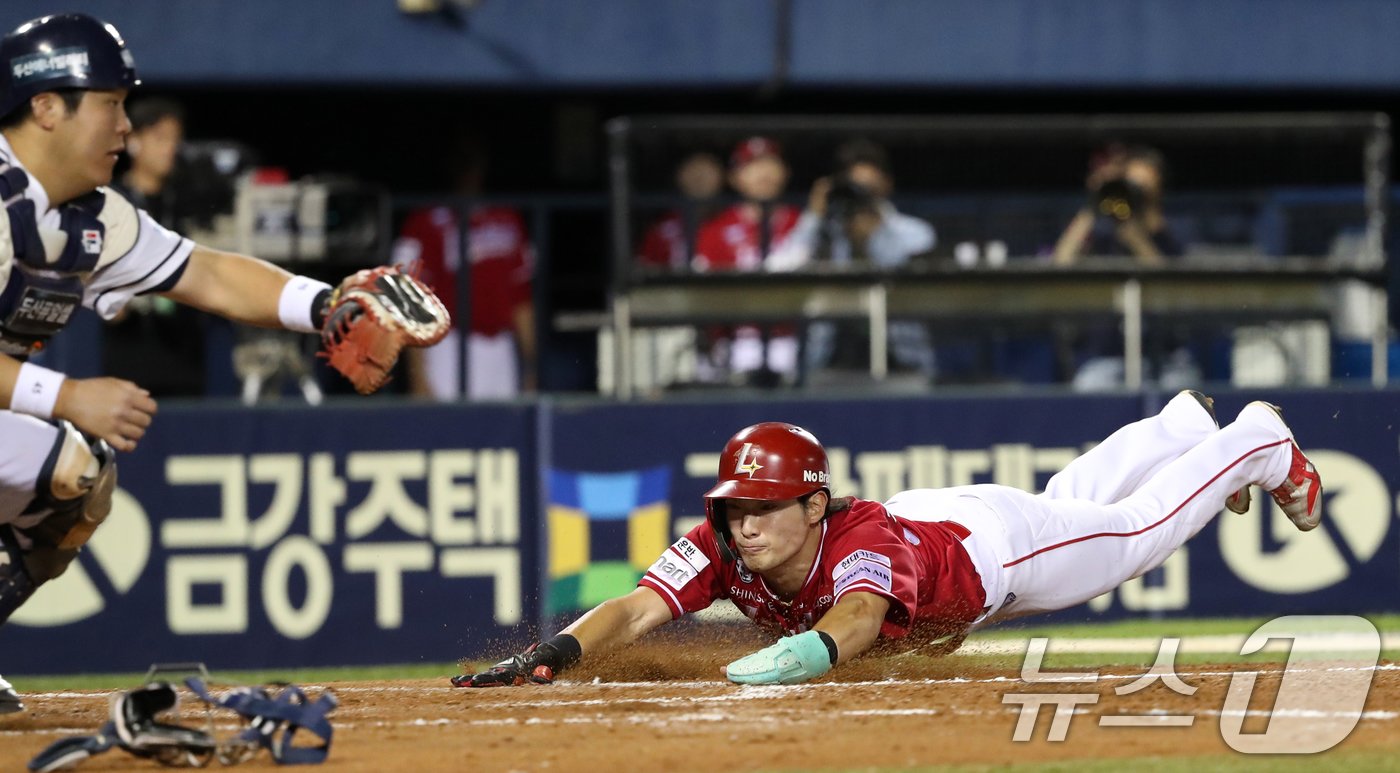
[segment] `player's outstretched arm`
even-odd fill
[[[175,286],[164,295],[173,300],[234,321],[264,327],[287,327],[279,311],[284,288],[293,277],[289,272],[257,258],[219,251],[196,244],[186,268]]]
[[[304,276],[295,276],[259,259],[196,246],[180,279],[166,295],[176,301],[246,324],[321,334],[328,363],[346,377],[362,395],[372,393],[387,382],[404,346],[429,347],[444,338],[450,326],[450,314],[428,287],[396,268],[387,266],[359,271],[343,280],[337,288]]]
[[[727,679],[742,684],[796,684],[823,675],[834,666],[847,661],[866,650],[875,642],[890,604],[887,598],[872,593],[852,592],[842,597],[816,624],[813,630],[782,639],[773,645],[731,663],[723,669]]]
[[[836,645],[839,657],[834,665],[846,662],[870,648],[879,636],[881,627],[890,607],[890,599],[873,593],[853,592],[847,594],[815,624],[814,629],[829,634]]]
[[[452,683],[459,687],[492,687],[552,683],[558,673],[573,665],[585,655],[597,655],[629,644],[644,634],[672,619],[671,610],[656,592],[646,587],[639,587],[628,595],[604,602],[588,612],[551,639],[540,642],[480,673],[452,677]]]
[[[673,619],[671,609],[654,590],[641,586],[626,595],[602,603],[562,630],[578,639],[585,653],[595,654],[610,651],[634,642],[643,635]]]

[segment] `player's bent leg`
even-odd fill
[[[1211,398],[1194,390],[1182,390],[1158,414],[1120,428],[1101,443],[1074,460],[1049,481],[1043,495],[1055,499],[1082,499],[1108,505],[1126,497],[1159,470],[1216,431],[1218,427]]]
[[[0,625],[4,624],[12,614],[30,598],[38,586],[29,572],[20,540],[9,526],[0,526]]]
[[[1016,599],[994,614],[996,621],[1080,604],[1156,567],[1221,511],[1227,495],[1250,483],[1275,491],[1282,489],[1289,498],[1311,508],[1320,496],[1320,482],[1301,474],[1300,497],[1286,485],[1298,467],[1292,435],[1277,414],[1262,404],[1252,404],[1230,425],[1215,433],[1164,467],[1129,497],[1106,507],[1091,502],[1020,496],[1007,488],[981,493],[1006,524],[1011,556],[1003,565],[1005,587]]]
[[[12,614],[32,596],[37,586],[29,575],[18,540],[9,526],[0,525],[0,625],[4,624]],[[23,711],[25,707],[10,683],[0,677],[0,715]]]
[[[52,548],[60,552],[74,551],[86,543],[96,528],[110,515],[112,495],[117,481],[114,450],[102,439],[89,440],[69,422],[59,422],[60,433],[36,480],[34,501],[27,512],[36,513],[49,512],[37,523],[23,529],[24,534],[41,547]]]
[[[1291,457],[1288,471],[1278,486],[1263,485],[1284,512],[1300,531],[1310,531],[1320,523],[1322,496],[1322,484],[1319,473],[1297,444],[1291,430],[1283,419],[1282,411],[1278,406],[1262,401],[1257,401],[1247,406],[1245,411],[1254,410],[1254,418],[1274,418],[1288,432],[1291,442]],[[1248,488],[1242,489],[1246,509],[1248,505]],[[1242,410],[1241,417],[1246,414]]]
[[[30,504],[20,513],[10,518],[11,525],[0,526],[0,542],[4,564],[0,566],[0,624],[4,623],[42,584],[63,574],[96,528],[109,515],[116,478],[115,456],[110,446],[101,440],[90,442],[68,422],[61,422],[47,454],[43,458],[34,477]]]
[[[4,410],[0,410],[0,473],[0,524],[14,523],[34,499],[37,480],[50,452],[62,431],[53,423]]]

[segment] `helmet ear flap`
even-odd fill
[[[732,563],[737,561],[737,556],[732,546],[733,536],[728,525],[727,510],[727,502],[724,498],[707,500],[708,519],[712,528],[721,557],[724,561]]]

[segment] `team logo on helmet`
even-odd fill
[[[757,453],[755,453],[752,459],[747,460],[754,443],[745,443],[736,457],[736,463],[734,474],[747,473],[750,478],[760,469],[765,466],[758,463]]]
[[[17,84],[72,75],[85,78],[89,73],[91,67],[88,50],[80,47],[66,47],[13,58],[11,62],[12,76]]]

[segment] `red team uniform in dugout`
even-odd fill
[[[733,205],[704,225],[698,233],[693,267],[700,271],[756,271],[761,269],[765,255],[761,253],[761,236],[758,221],[745,215],[745,207],[754,205]],[[769,219],[770,228],[768,248],[769,254],[789,235],[800,215],[800,211],[791,205],[773,205]]]
[[[748,571],[741,561],[722,561],[711,525],[700,523],[668,549],[638,582],[662,596],[675,617],[707,608],[720,599],[730,599],[748,617],[765,628],[795,634],[809,630],[846,592],[869,592],[888,598],[892,604],[880,631],[887,638],[900,638],[914,630],[936,636],[961,632],[983,612],[986,604],[981,580],[961,542],[967,535],[966,527],[954,522],[911,521],[892,516],[880,502],[854,499],[849,510],[835,512],[823,522],[820,550],[800,593],[788,603],[770,591],[762,578]]]
[[[682,213],[675,211],[668,213],[650,227],[645,234],[638,255],[638,260],[641,265],[651,267],[681,269],[686,267],[688,250],[685,223]]]
[[[508,207],[478,207],[471,212],[469,230],[471,257],[471,332],[491,336],[512,330],[512,312],[518,305],[530,303],[532,263],[524,224],[518,212]],[[457,300],[456,273],[460,266],[461,247],[457,218],[453,208],[440,206],[417,211],[408,217],[402,229],[399,258],[418,258],[420,279],[434,291],[450,311],[455,311]]]
[[[423,352],[425,375],[434,397],[448,400],[462,393],[458,383],[459,358],[463,348],[461,329],[468,326],[469,398],[512,397],[520,391],[515,321],[516,309],[531,304],[533,254],[521,215],[510,207],[486,206],[472,208],[469,226],[470,272],[470,326],[456,318],[458,294],[457,273],[462,263],[462,247],[456,210],[445,205],[417,210],[408,217],[394,246],[394,263],[405,266],[417,263],[420,279],[432,289],[454,315],[452,331],[442,343]]]

